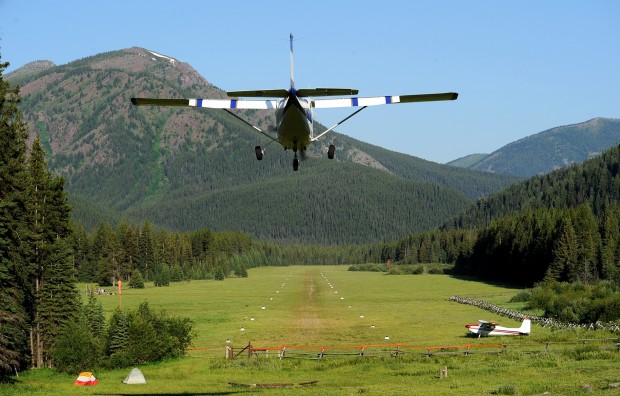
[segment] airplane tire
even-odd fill
[[[329,146],[328,153],[328,158],[333,160],[335,152],[335,147],[333,144]]]
[[[295,158],[293,161],[293,169],[294,171],[298,171],[299,165],[299,159]]]
[[[262,160],[263,158],[264,153],[260,145],[255,147],[255,152],[257,160]]]

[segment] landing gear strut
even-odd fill
[[[335,150],[336,149],[334,145],[332,143],[329,147],[328,152],[328,157],[329,159],[333,159],[334,158]]]
[[[297,150],[295,150],[294,153],[293,165],[293,169],[294,171],[298,171],[299,165],[299,160],[297,156]]]
[[[294,158],[293,163],[293,169],[294,171],[298,171],[299,165],[299,160],[298,158]]]
[[[255,152],[257,160],[259,160],[259,161],[263,159],[264,152],[261,147],[262,146],[256,146],[255,148]]]

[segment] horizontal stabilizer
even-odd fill
[[[271,97],[284,98],[288,96],[289,92],[285,89],[271,89],[269,90],[257,90],[239,91],[235,91],[227,92],[228,97]]]
[[[321,96],[355,95],[360,91],[355,89],[341,88],[311,88],[309,89],[300,89],[295,91],[298,97]],[[237,91],[226,92],[229,97],[267,97],[284,98],[289,95],[289,91],[282,89],[273,89],[269,90],[259,90]]]
[[[459,94],[451,92],[449,93],[423,94],[411,95],[393,96],[359,97],[335,99],[317,99],[312,102],[312,106],[316,108],[331,108],[354,107],[360,107],[400,103],[423,102],[433,101],[456,100]]]
[[[297,95],[301,97],[318,96],[326,96],[349,95],[357,95],[359,91],[355,89],[341,88],[314,88],[310,89],[297,89]]]
[[[198,107],[220,109],[275,109],[277,106],[277,100],[249,100],[227,99],[167,99],[145,98],[132,98],[131,100],[134,105],[141,106],[170,106],[193,107]]]

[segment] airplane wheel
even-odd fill
[[[295,158],[294,157],[293,164],[293,169],[294,171],[298,171],[299,165],[299,159]]]
[[[333,144],[329,146],[328,153],[328,157],[329,159],[333,159],[334,158],[335,150],[336,149],[334,145]]]
[[[257,160],[262,160],[263,158],[264,153],[260,145],[255,147],[255,152]]]

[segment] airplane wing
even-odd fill
[[[456,100],[459,93],[449,92],[447,93],[426,94],[391,96],[363,97],[359,97],[335,99],[317,99],[312,101],[312,106],[316,108],[331,108],[354,107],[361,107],[379,105],[402,103],[437,101],[450,100]]]
[[[198,107],[218,109],[275,109],[277,106],[278,100],[249,100],[227,99],[171,99],[149,98],[130,98],[133,105],[140,106],[165,106],[188,107]]]

